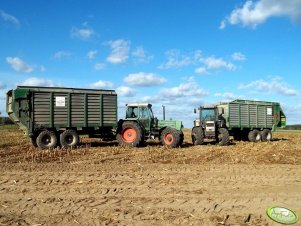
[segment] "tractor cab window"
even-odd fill
[[[215,109],[211,108],[213,109],[202,109],[201,114],[201,119],[204,121],[213,121],[217,118],[216,117]]]
[[[142,109],[141,107],[140,114],[141,112],[140,118],[149,118],[148,108],[143,107]]]
[[[126,118],[137,118],[138,116],[138,107],[128,107],[126,114]]]

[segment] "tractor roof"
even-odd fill
[[[128,104],[125,106],[130,107],[152,107],[152,105],[148,103],[130,103],[132,104]]]

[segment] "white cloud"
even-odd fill
[[[152,55],[148,55],[146,51],[145,51],[143,47],[139,46],[141,47],[137,47],[132,53],[133,58],[134,56],[134,61],[138,63],[149,63],[154,57]]]
[[[232,54],[231,57],[233,60],[238,61],[245,61],[246,60],[246,56],[240,52],[236,52]]]
[[[126,41],[122,39],[117,39],[119,40],[109,41],[107,43],[111,48],[111,52],[109,56],[107,57],[107,61],[113,64],[119,64],[124,63],[128,60],[129,56],[130,45],[130,41]]]
[[[106,65],[102,63],[96,63],[94,66],[95,71],[96,70],[100,70],[104,69]]]
[[[209,57],[204,60],[204,64],[206,65],[207,69],[215,69],[213,70],[222,69],[226,69],[230,71],[234,71],[236,70],[236,66],[233,64],[229,62],[224,61],[222,58]]]
[[[207,67],[200,67],[195,69],[195,73],[203,75],[208,75],[209,73],[206,68]]]
[[[17,57],[6,57],[6,62],[11,65],[11,66],[15,71],[20,72],[29,73],[33,71],[34,69],[34,67],[29,65],[21,59]]]
[[[3,89],[7,88],[6,87],[6,85],[2,82],[0,80],[0,90]]]
[[[252,82],[248,84],[243,84],[238,87],[238,89],[251,89],[266,93],[277,93],[286,96],[294,96],[298,95],[299,92],[297,90],[289,88],[289,86],[283,81],[281,77],[273,77],[270,81],[264,80],[257,80]]]
[[[98,89],[109,88],[113,87],[114,84],[112,83],[113,82],[100,80],[96,82],[89,85],[91,88]]]
[[[11,23],[17,26],[21,25],[20,24],[19,20],[14,16],[9,14],[2,10],[0,10],[0,16],[2,19],[3,20],[7,22]]]
[[[254,28],[258,25],[264,23],[268,19],[272,17],[276,17],[287,16],[292,20],[296,22],[300,22],[301,18],[301,0],[263,0],[255,1],[247,0],[241,8],[237,8],[232,11],[230,15],[223,20],[220,25],[220,29],[224,29],[226,26],[226,24],[234,25],[238,24],[242,24],[244,27],[249,26]]]
[[[97,50],[92,50],[87,53],[87,58],[92,59],[94,59],[98,52]]]
[[[215,93],[214,96],[222,98],[221,102],[222,101],[230,101],[238,99],[242,99],[246,98],[242,95],[236,95],[230,92],[225,92],[223,93]]]
[[[87,28],[81,28],[73,27],[71,30],[71,37],[78,38],[82,40],[89,40],[95,33],[93,29]]]
[[[71,52],[64,50],[56,52],[53,56],[54,59],[60,59],[69,57],[73,54]]]
[[[51,87],[55,86],[54,82],[51,80],[44,79],[35,77],[31,77],[20,83],[18,83],[18,85],[29,86],[40,86]]]
[[[162,89],[158,95],[168,99],[173,98],[186,97],[190,96],[197,97],[202,97],[208,95],[208,92],[205,90],[199,87],[194,78],[195,77],[190,77],[186,81],[175,87]]]
[[[165,53],[165,54],[167,58],[167,62],[160,65],[159,68],[160,69],[178,69],[183,67],[188,66],[193,63],[194,58],[190,56],[184,55],[181,54],[179,50],[173,49],[169,50]]]
[[[121,86],[117,88],[116,91],[118,95],[128,97],[132,97],[136,95],[136,91],[133,89],[129,87],[123,86]]]
[[[124,78],[124,82],[125,82],[131,85],[142,86],[151,86],[160,85],[166,82],[166,79],[153,73],[150,73],[140,72],[138,73],[130,74],[126,77]]]

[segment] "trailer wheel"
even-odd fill
[[[135,147],[139,146],[142,142],[143,137],[142,136],[142,130],[140,126],[135,122],[128,121],[124,121],[126,122],[123,122],[121,130],[117,134],[116,138],[119,144],[119,145]]]
[[[221,128],[219,129],[218,140],[218,145],[223,146],[228,145],[229,143],[229,133],[227,129],[225,128]]]
[[[57,145],[57,136],[55,132],[48,130],[43,130],[38,136],[36,140],[36,143],[38,147],[42,149],[55,148]]]
[[[172,128],[168,127],[167,127],[162,131],[161,136],[161,140],[162,144],[168,147],[174,148],[180,146],[181,138],[181,137],[180,133],[176,130]]]
[[[34,136],[30,137],[31,144],[35,147],[38,147],[36,139],[37,139],[37,136],[36,135],[32,135]]]
[[[79,137],[77,131],[72,129],[67,129],[69,130],[66,130],[62,133],[60,135],[60,142],[62,147],[64,147],[68,148],[68,147],[72,148],[77,146],[79,142]]]
[[[249,141],[253,142],[257,142],[261,141],[261,134],[259,130],[255,129],[251,131],[250,131],[248,135],[248,137]]]
[[[192,129],[192,133],[191,135],[192,139],[192,143],[195,145],[202,145],[204,142],[204,132],[202,128],[200,127],[195,127]]]
[[[270,129],[264,129],[261,133],[261,137],[262,141],[270,141],[272,138],[272,133]]]

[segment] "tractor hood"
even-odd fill
[[[183,125],[182,122],[183,121],[171,120],[158,120],[158,127],[161,128],[165,127],[169,127],[173,128],[177,130],[180,130],[185,127]]]

